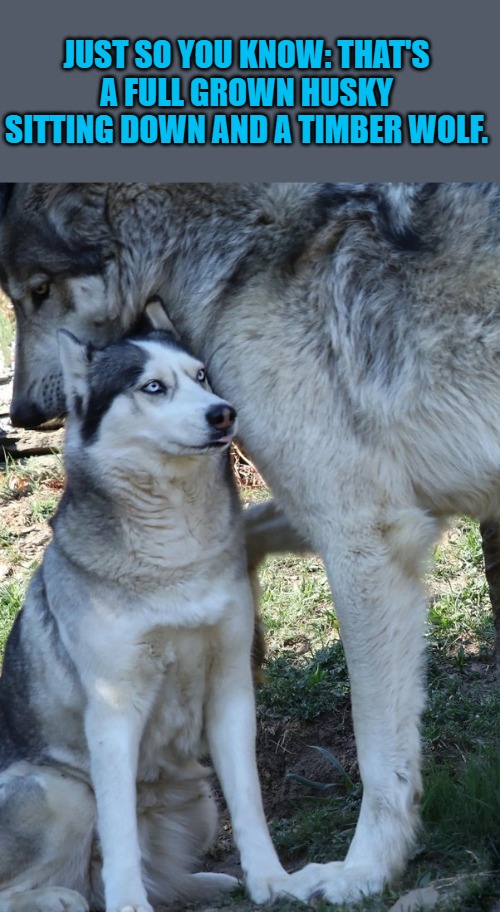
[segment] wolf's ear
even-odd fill
[[[144,313],[146,324],[150,330],[164,330],[170,333],[175,339],[179,340],[179,335],[168,315],[162,300],[157,294],[148,299],[145,306]]]
[[[78,415],[82,414],[87,404],[89,394],[88,371],[93,358],[93,348],[90,344],[84,345],[71,333],[61,328],[57,334],[58,338],[60,359],[62,369],[64,390],[68,412],[74,411]]]
[[[0,183],[0,220],[2,220],[6,212],[9,201],[14,189],[15,185],[14,183]]]
[[[82,249],[96,247],[103,251],[114,250],[112,242],[110,226],[106,217],[106,203],[107,185],[103,183],[59,183],[51,185],[46,197],[45,210],[50,221],[60,236],[75,249]]]

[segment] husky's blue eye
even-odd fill
[[[197,374],[196,378],[199,383],[205,383],[207,378],[206,372],[205,369],[200,369]]]
[[[157,380],[152,380],[147,383],[141,388],[142,391],[149,394],[154,395],[162,394],[166,392],[166,387],[161,381]]]

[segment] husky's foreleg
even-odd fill
[[[247,629],[241,619],[226,625],[220,645],[222,655],[218,664],[221,671],[212,680],[207,709],[207,733],[210,753],[230,811],[235,842],[239,850],[247,888],[253,901],[259,903],[270,901],[279,896],[300,896],[300,881],[294,890],[294,882],[281,865],[271,839],[265,818],[257,769],[255,750],[255,704],[249,654],[249,643],[251,639],[251,610],[249,606]],[[246,585],[241,587],[240,597],[249,601],[251,596]]]
[[[115,700],[100,698],[95,694],[90,698],[85,717],[85,726],[91,761],[91,775],[96,798],[98,817],[98,827],[103,859],[103,874],[106,908],[107,912],[152,912],[142,879],[136,803],[136,782],[139,746],[143,725],[141,714],[134,708],[132,695],[118,696]]]

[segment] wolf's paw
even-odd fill
[[[372,867],[357,865],[349,865],[344,862],[333,862],[325,864],[310,864],[290,875],[291,881],[291,895],[308,902],[311,898],[322,898],[332,903],[340,903],[357,901],[364,897],[380,891],[383,887],[386,880],[382,872],[376,871]]]
[[[46,887],[0,897],[0,912],[88,912],[89,907],[83,896],[77,892],[63,887]]]

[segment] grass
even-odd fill
[[[6,641],[16,616],[22,605],[25,593],[25,582],[14,581],[10,581],[0,586],[0,666],[3,659]]]
[[[31,507],[28,516],[28,522],[37,523],[49,520],[53,515],[58,502],[58,497],[52,495],[45,497],[37,498]]]
[[[500,756],[495,748],[490,744],[475,754],[464,755],[461,764],[448,760],[439,764],[435,758],[426,773],[427,784],[422,808],[428,834],[426,851],[438,857],[460,861],[465,852],[477,863],[481,854],[496,866],[500,865]]]
[[[423,823],[418,846],[403,878],[391,890],[349,908],[365,912],[385,912],[406,892],[433,883],[441,895],[436,912],[489,912],[500,899],[500,689],[494,685],[488,663],[493,643],[493,625],[483,570],[480,538],[476,525],[460,520],[436,551],[436,564],[429,577],[430,602],[427,633],[428,659],[428,701],[423,724],[425,790],[422,805]],[[268,656],[264,681],[257,694],[261,733],[281,738],[302,735],[316,756],[318,744],[308,736],[327,723],[335,730],[339,745],[347,744],[349,721],[349,685],[338,625],[321,561],[311,556],[304,559],[282,557],[268,561],[262,571],[262,611],[268,630]],[[344,765],[332,743],[325,779],[318,783],[310,776],[293,775],[294,792],[286,813],[272,813],[272,832],[280,853],[290,864],[313,860],[319,862],[343,857],[351,838],[359,809],[361,789],[356,772]],[[0,491],[4,504],[13,498],[30,497],[28,521],[42,522],[54,508],[56,497],[56,472],[34,475],[32,467],[9,466]],[[0,647],[22,602],[27,577],[13,560],[15,574],[0,590]],[[23,543],[14,530],[5,525],[0,533],[3,561],[22,549]],[[242,893],[209,907],[246,911],[255,908]],[[299,903],[279,902],[280,911],[302,909]],[[314,904],[317,912],[331,908],[320,900]],[[261,498],[262,490],[251,494]]]
[[[284,652],[268,663],[265,676],[265,683],[259,694],[259,705],[262,718],[269,719],[274,718],[310,721],[328,712],[334,700],[347,697],[349,690],[346,665],[341,645],[338,643],[328,648],[323,648],[314,652],[308,657],[298,656],[291,650]]]
[[[62,457],[58,454],[53,454],[50,464],[36,457],[29,457],[22,460],[16,460],[4,451],[0,455],[3,465],[0,471],[0,505],[6,505],[13,499],[27,498],[36,495],[35,499],[31,502],[31,512],[35,522],[38,513],[41,520],[48,518],[57,504],[59,494],[62,489]]]

